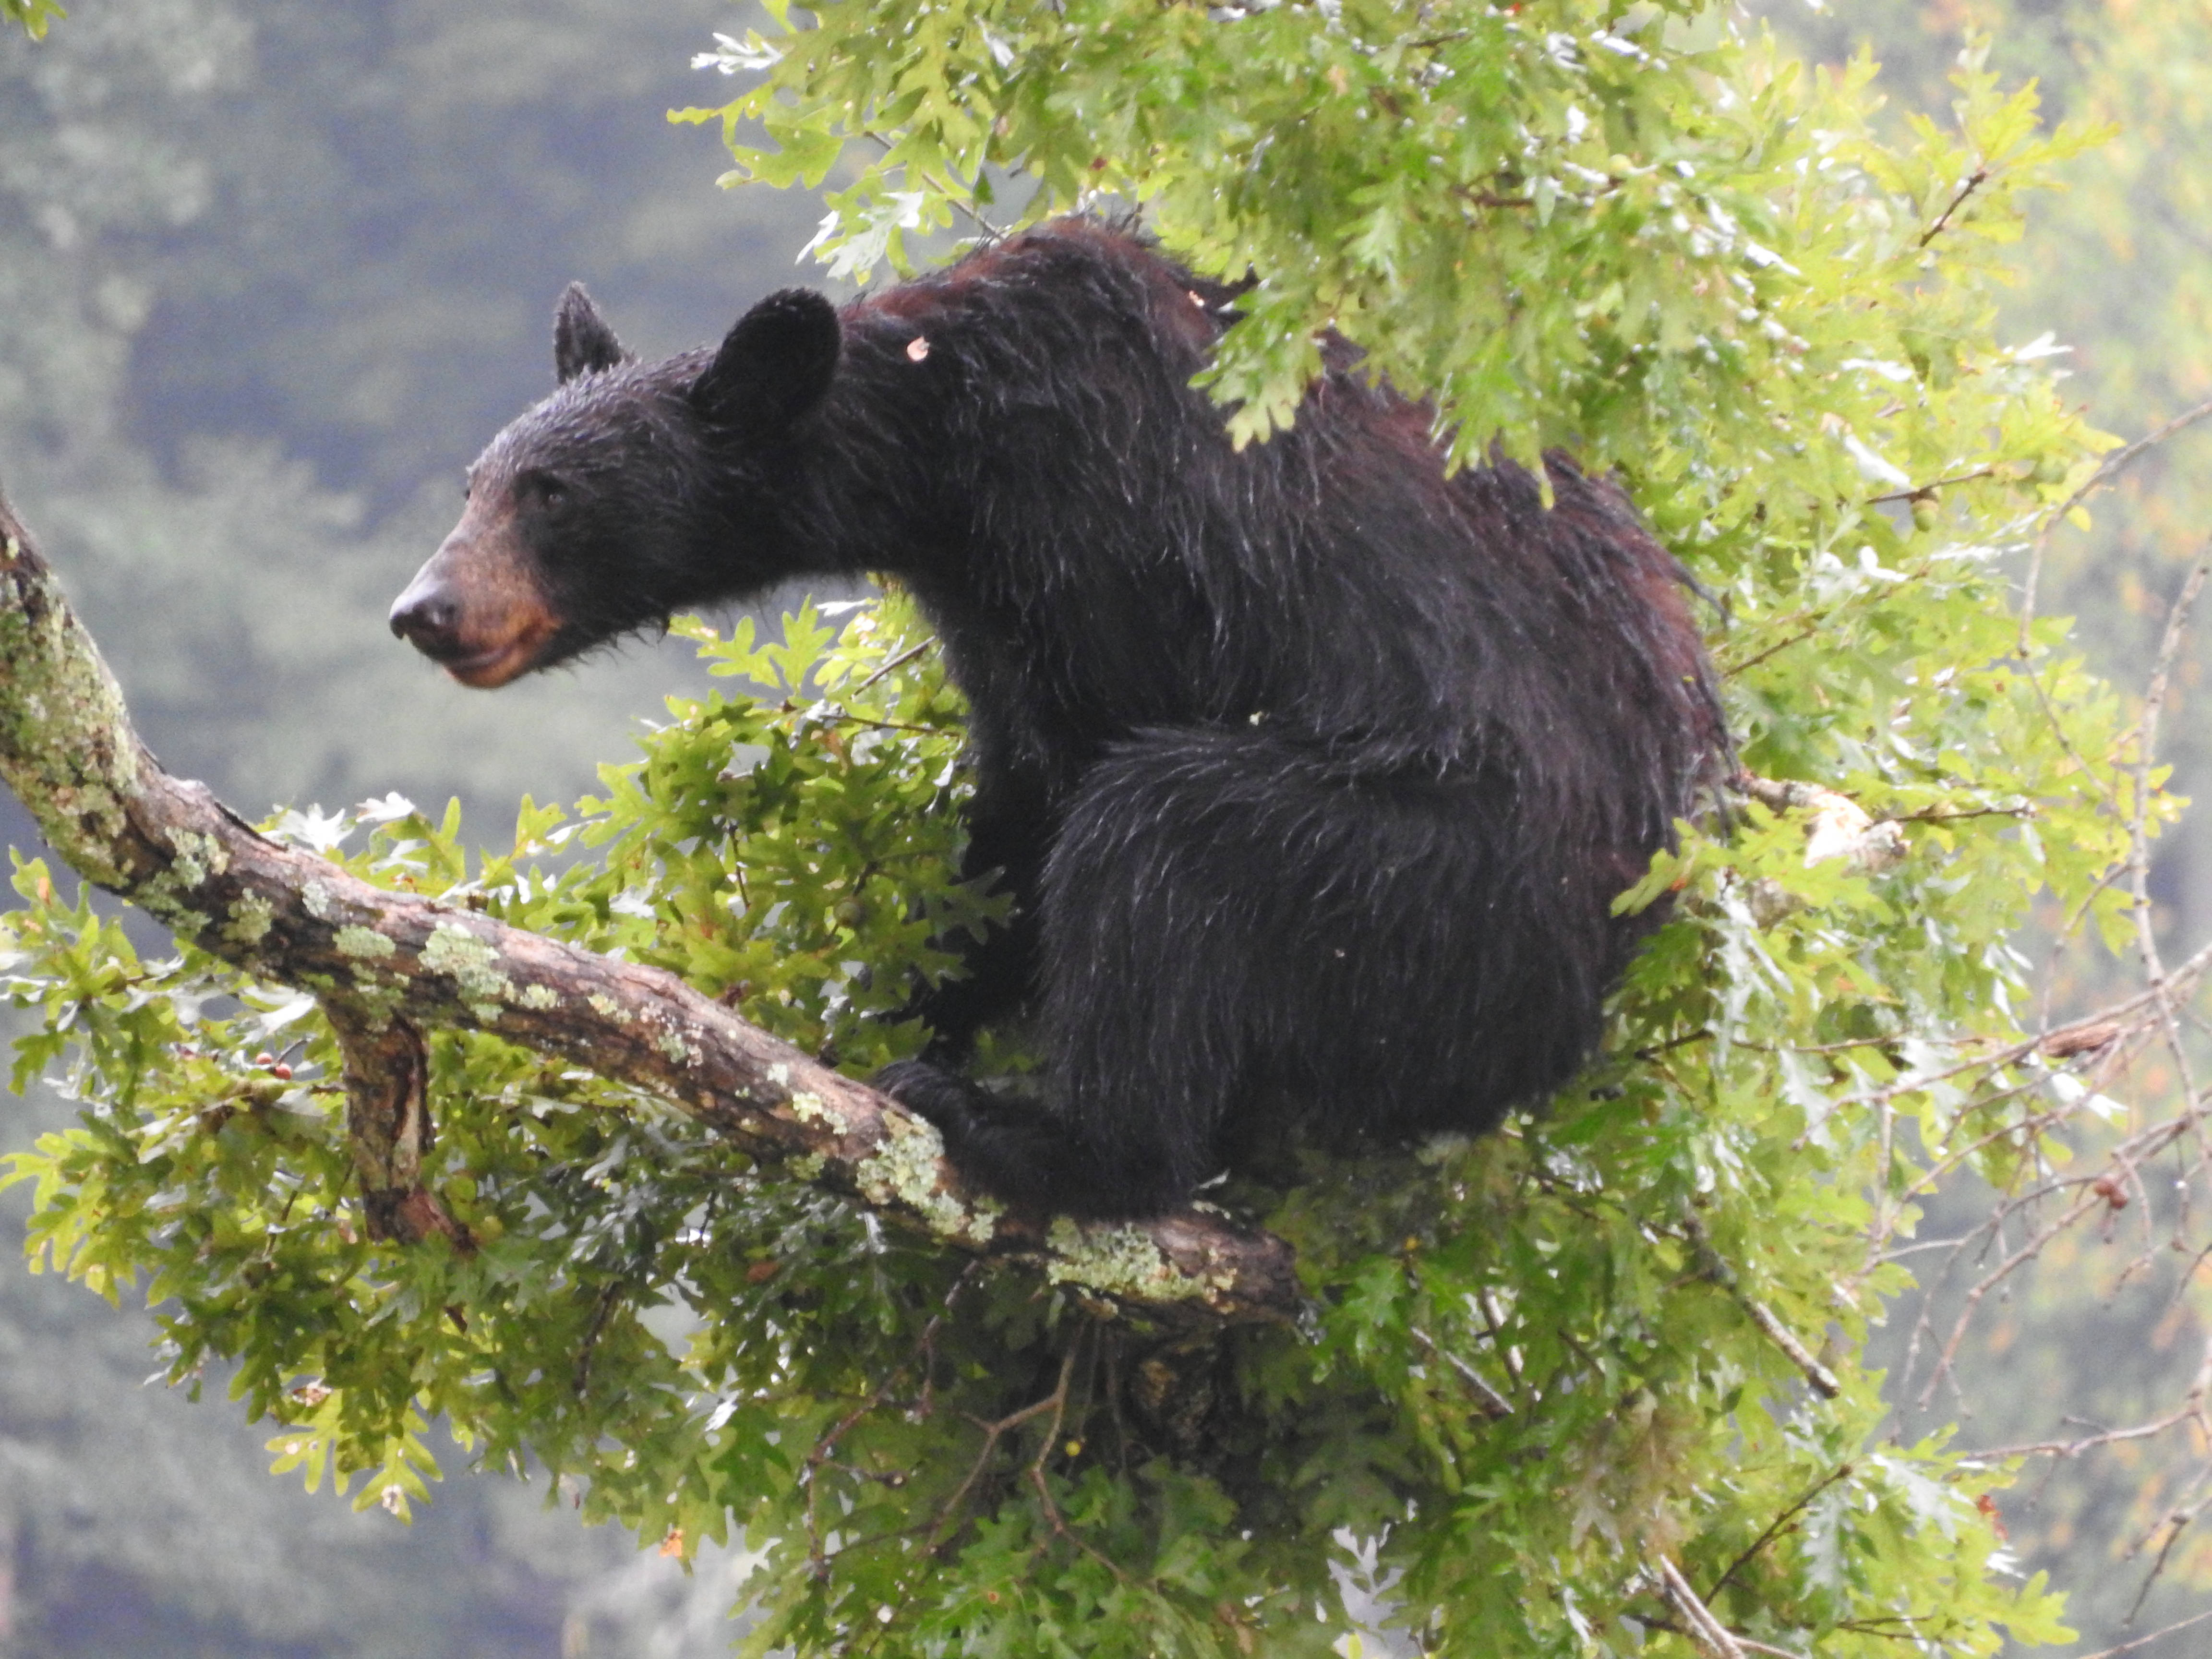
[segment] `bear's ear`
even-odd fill
[[[580,283],[573,283],[566,289],[556,309],[555,325],[555,362],[558,380],[563,384],[586,372],[603,371],[623,362],[628,356]]]
[[[834,305],[822,295],[805,289],[775,292],[758,303],[732,328],[714,359],[691,388],[692,404],[708,422],[744,436],[779,436],[822,401],[834,377],[842,346],[842,330]]]

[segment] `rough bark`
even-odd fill
[[[420,1032],[434,1027],[472,1027],[654,1092],[752,1154],[846,1195],[896,1224],[965,1251],[1019,1258],[1093,1300],[1152,1322],[1188,1327],[1295,1318],[1300,1301],[1288,1246],[1194,1209],[1142,1224],[1098,1225],[1015,1213],[967,1189],[945,1160],[935,1129],[658,969],[611,959],[446,904],[374,888],[315,854],[274,844],[216,799],[205,786],[165,773],[134,732],[117,684],[21,524],[0,498],[0,771],[54,849],[78,874],[144,909],[181,937],[255,976],[312,991],[332,1021],[348,1063],[349,1122],[368,1224],[381,1236],[410,1242],[435,1232],[466,1249],[468,1236],[418,1176],[430,1121]]]

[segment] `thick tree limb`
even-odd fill
[[[757,1157],[786,1164],[892,1221],[966,1251],[1018,1258],[1125,1313],[1182,1327],[1294,1319],[1301,1297],[1285,1243],[1193,1209],[1139,1224],[1108,1226],[1015,1214],[963,1188],[932,1127],[732,1013],[664,971],[608,958],[447,905],[373,888],[315,854],[273,844],[217,801],[204,785],[168,775],[137,737],[116,684],[24,528],[0,498],[0,771],[56,852],[82,877],[141,907],[178,933],[248,973],[313,991],[331,1018],[347,1060],[349,1127],[371,1228],[404,1242],[437,1233],[467,1249],[467,1233],[418,1177],[429,1133],[421,1030],[471,1026],[655,1093]]]

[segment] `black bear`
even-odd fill
[[[1648,922],[1609,913],[1726,763],[1728,738],[1677,567],[1614,486],[1554,457],[1548,509],[1533,476],[1508,464],[1445,474],[1427,409],[1370,381],[1340,341],[1288,432],[1238,451],[1194,378],[1231,316],[1237,290],[1192,276],[1134,235],[1082,218],[1053,223],[845,307],[796,289],[761,301],[718,346],[647,364],[628,357],[580,287],[568,289],[556,319],[556,391],[495,437],[473,466],[462,521],[392,608],[392,627],[468,685],[493,686],[630,630],[804,574],[889,574],[915,594],[972,706],[969,873],[999,872],[1017,919],[973,951],[967,976],[919,999],[935,1042],[878,1084],[939,1126],[964,1172],[1015,1204],[1100,1217],[1156,1214],[1301,1119],[1322,1134],[1391,1139],[1480,1129],[1567,1080],[1599,1040],[1602,999]],[[1000,1098],[957,1071],[979,1025],[1024,1006],[1036,1014],[1048,1060],[1039,1099]]]

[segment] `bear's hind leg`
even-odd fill
[[[1012,1098],[989,1093],[949,1068],[939,1051],[885,1069],[877,1085],[939,1127],[953,1162],[994,1194],[1027,1207],[1103,1218],[1155,1214],[1180,1204],[1219,1166],[1214,1138],[1235,1091],[1244,1085],[1243,976],[1255,943],[1242,926],[1249,911],[1237,889],[1253,880],[1249,863],[1231,872],[1214,868],[1193,816],[1218,780],[1188,775],[1188,744],[1179,733],[1156,733],[1129,742],[1087,774],[1070,802],[1036,887],[1037,968],[1047,1066],[1041,1098]],[[1211,748],[1217,739],[1198,733],[1188,740]]]
[[[1605,897],[1577,869],[1587,849],[1573,824],[1530,813],[1511,766],[1408,764],[1276,732],[1182,728],[1140,733],[1093,766],[1072,799],[1040,881],[1040,1025],[1048,1054],[1047,1100],[1000,1100],[940,1070],[907,1073],[893,1091],[945,1127],[952,1157],[1005,1198],[1096,1217],[1152,1214],[1185,1201],[1237,1146],[1273,1145],[1305,1113],[1331,1138],[1401,1139],[1441,1129],[1485,1130],[1510,1105],[1560,1085],[1594,1045],[1618,946]]]

